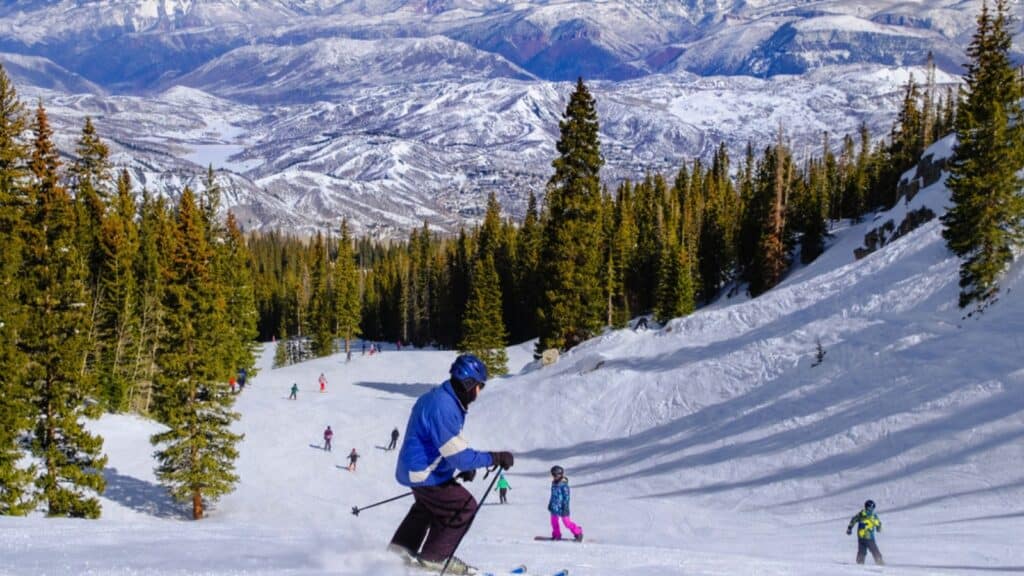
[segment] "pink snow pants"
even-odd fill
[[[582,531],[580,527],[572,521],[569,516],[559,516],[552,514],[550,519],[552,530],[552,539],[561,539],[561,532],[559,524],[560,519],[564,525],[574,536],[578,536]]]

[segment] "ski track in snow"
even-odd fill
[[[512,376],[493,380],[469,414],[466,435],[477,450],[511,449],[517,454],[507,506],[490,494],[458,556],[497,573],[524,562],[535,575],[566,568],[574,575],[735,575],[972,574],[1024,572],[1024,471],[1024,355],[1024,264],[1008,272],[1000,302],[981,315],[965,318],[956,305],[957,262],[944,248],[936,220],[857,262],[851,254],[870,228],[925,204],[940,214],[949,196],[941,182],[877,218],[838,229],[827,253],[760,298],[722,299],[698,313],[646,331],[611,331],[564,355],[555,367],[535,368],[531,342],[510,348]],[[258,374],[237,401],[245,436],[237,466],[242,482],[197,524],[156,484],[148,436],[159,426],[133,416],[108,416],[94,424],[110,457],[102,520],[94,521],[0,518],[0,575],[72,574],[115,575],[406,574],[408,569],[383,549],[410,505],[407,499],[352,515],[349,510],[404,492],[393,478],[397,451],[383,452],[393,425],[403,429],[414,398],[443,380],[455,352],[387,349],[379,355],[361,356],[358,344],[350,364],[340,355],[272,370],[273,344],[265,346]],[[548,467],[563,464],[573,487],[572,514],[589,539],[582,544],[534,542],[534,536],[547,534]],[[884,527],[878,542],[890,565],[883,569],[853,565],[856,541],[844,534],[846,523],[867,497],[877,500]],[[352,446],[364,455],[355,474],[339,469]],[[318,449],[326,424],[335,430],[334,453]],[[821,366],[812,367],[818,338],[827,352]],[[482,474],[469,487],[479,498],[488,481]],[[329,378],[326,393],[316,391],[320,372]],[[293,381],[300,386],[297,402],[286,400]],[[949,141],[934,148],[948,155]]]

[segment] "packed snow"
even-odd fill
[[[757,575],[768,576],[976,574],[1024,571],[1024,441],[1024,298],[1024,269],[1019,263],[1008,272],[1000,301],[969,318],[956,305],[958,261],[945,249],[937,219],[856,262],[852,254],[870,228],[924,205],[940,213],[949,196],[941,180],[886,214],[837,227],[827,253],[760,298],[723,298],[698,313],[647,329],[610,331],[565,354],[557,364],[540,369],[532,360],[532,342],[510,348],[511,376],[493,379],[468,414],[466,435],[477,449],[515,452],[508,505],[490,494],[457,555],[473,564],[496,572],[525,562],[533,575],[568,568],[572,575]],[[238,398],[241,483],[200,522],[192,522],[156,482],[148,437],[159,425],[131,416],[106,416],[93,427],[104,435],[110,459],[102,520],[92,521],[0,517],[0,574],[234,575],[411,574],[385,547],[411,502],[405,499],[351,515],[350,510],[406,491],[393,480],[397,451],[383,451],[394,425],[403,430],[414,399],[442,381],[456,352],[398,349],[389,342],[382,353],[366,356],[357,342],[350,363],[342,354],[273,370],[273,343],[264,346],[258,374]],[[583,544],[534,542],[533,536],[548,534],[549,467],[563,465],[571,482],[573,518],[586,532]],[[877,539],[889,565],[882,569],[854,566],[855,537],[845,536],[846,523],[867,498],[877,500],[884,529]],[[321,449],[321,433],[328,424],[335,430],[333,453]],[[353,446],[363,455],[355,472],[345,470],[345,456]],[[481,499],[489,480],[480,476],[468,487]],[[329,380],[324,394],[315,385],[320,372]],[[948,154],[949,140],[931,149],[938,155]],[[297,400],[287,400],[292,382],[300,386]],[[818,340],[826,355],[815,367]]]

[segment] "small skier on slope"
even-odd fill
[[[850,521],[846,531],[847,535],[852,534],[853,527],[857,525],[858,551],[856,559],[857,564],[864,564],[867,551],[871,552],[874,562],[878,565],[884,565],[883,557],[875,541],[875,533],[880,532],[882,527],[881,522],[875,512],[876,503],[872,500],[867,500],[864,505],[864,509],[858,512]]]
[[[324,450],[329,452],[333,449],[331,443],[334,434],[329,424],[323,432],[324,446]]]
[[[559,525],[559,520],[572,533],[576,541],[583,541],[583,529],[570,519],[570,491],[568,479],[564,474],[563,467],[556,465],[551,468],[552,481],[551,486],[551,495],[549,500],[548,509],[551,514],[550,520],[552,531],[552,540],[561,540],[561,533]]]
[[[357,461],[360,456],[354,447],[348,455],[349,464],[347,468],[350,472],[355,472],[356,470]]]
[[[499,476],[495,490],[499,492],[499,499],[501,504],[507,504],[507,493],[511,488],[510,484],[502,472],[499,472]]]
[[[392,430],[390,438],[390,442],[385,450],[388,451],[395,449],[397,445],[397,441],[400,435],[399,431],[397,427]]]
[[[325,373],[321,373],[318,380],[319,384],[320,391],[321,393],[325,392],[325,388],[327,383],[327,380],[324,374]]]
[[[289,400],[297,400],[297,394],[299,389],[297,385],[297,383],[293,383],[293,384],[290,390]]]
[[[514,457],[510,452],[479,452],[471,448],[461,434],[468,407],[480,395],[488,376],[487,369],[479,358],[471,354],[464,354],[456,358],[450,369],[450,379],[419,398],[412,409],[396,467],[396,480],[402,485],[411,487],[415,502],[393,536],[389,548],[428,569],[440,571],[450,556],[449,574],[473,574],[475,570],[453,555],[458,543],[469,528],[477,508],[476,499],[456,480],[456,470],[461,470],[457,477],[471,482],[477,469],[494,465],[504,469],[512,468]]]

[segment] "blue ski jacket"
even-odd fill
[[[564,476],[558,480],[551,483],[551,494],[549,502],[548,509],[552,514],[561,517],[570,516],[570,491],[568,479]]]
[[[412,487],[440,485],[450,481],[458,470],[464,471],[493,465],[490,453],[473,450],[461,435],[466,413],[466,409],[455,394],[449,380],[417,399],[410,416],[396,466],[396,479],[400,484]]]

